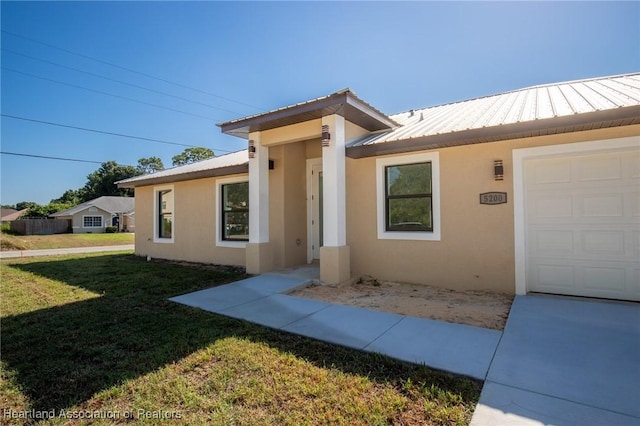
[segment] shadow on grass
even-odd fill
[[[219,339],[233,336],[264,343],[307,360],[318,366],[337,368],[347,373],[366,376],[374,380],[400,382],[409,378],[414,382],[424,382],[426,386],[433,384],[460,394],[465,401],[475,404],[480,390],[480,382],[460,378],[379,356],[311,340],[183,306],[166,300],[170,297],[244,278],[242,274],[206,268],[194,268],[162,262],[146,262],[132,255],[108,255],[58,260],[11,264],[14,268],[98,293],[101,297],[2,318],[2,357],[8,368],[16,371],[18,382],[31,399],[33,410],[46,410],[67,408],[90,398],[94,393],[161,368],[209,345]]]

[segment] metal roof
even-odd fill
[[[490,96],[405,112],[390,117],[401,125],[393,130],[370,135],[349,143],[347,153],[352,158],[413,150],[451,146],[574,131],[587,130],[594,128],[616,126],[640,123],[640,73],[633,74],[605,77],[537,86]]]
[[[160,171],[150,174],[134,177],[117,182],[115,183],[121,188],[132,188],[138,186],[166,183],[179,181],[248,172],[248,153],[246,149],[232,153],[214,157],[196,162]]]
[[[112,214],[123,213],[129,213],[135,210],[135,200],[133,197],[113,196],[102,196],[97,198],[80,204],[74,207],[49,215],[53,217],[73,215],[81,211],[91,207],[96,207]]]
[[[322,117],[327,114],[341,114],[347,119],[368,129],[372,134],[347,144],[347,156],[354,158],[527,137],[587,130],[606,127],[640,124],[640,73],[536,86],[506,93],[405,112],[388,117],[359,98],[347,88],[330,95],[256,115],[218,124],[223,132],[246,138],[249,132],[269,129]],[[249,172],[247,149],[162,171],[117,182],[118,186],[125,188]]]
[[[320,118],[327,115],[338,114],[350,121],[370,131],[391,130],[399,124],[355,95],[351,90],[347,88],[329,95],[270,111],[218,124],[223,133],[229,134],[247,139],[250,132],[267,130]]]

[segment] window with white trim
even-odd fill
[[[221,247],[244,248],[249,239],[249,183],[246,176],[234,176],[236,177],[221,178],[217,180],[216,189],[216,222],[217,230],[216,245]]]
[[[249,237],[249,186],[248,182],[232,183],[221,185],[222,203],[222,210],[220,213],[222,217],[222,225],[221,234],[223,240],[234,241],[248,241]]]
[[[434,152],[383,158],[378,158],[376,162],[378,239],[417,240],[440,240],[439,158],[438,152]]]
[[[433,230],[432,197],[431,172],[431,162],[385,166],[385,228],[386,232],[405,231],[427,232]]]
[[[175,231],[174,226],[175,221],[174,212],[174,198],[175,192],[173,186],[167,186],[154,188],[154,242],[165,243],[172,243],[174,240],[174,235]]]
[[[102,216],[83,216],[83,227],[86,228],[99,228],[103,226],[102,224],[102,220],[103,220]]]

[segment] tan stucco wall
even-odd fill
[[[267,130],[260,132],[260,143],[265,146],[274,146],[296,142],[320,139],[321,135],[322,123],[322,119],[316,119],[274,129]],[[350,141],[370,133],[367,130],[349,121],[345,121],[345,135],[346,141]]]
[[[136,254],[144,256],[209,263],[237,265],[246,265],[245,248],[216,247],[217,230],[216,225],[216,178],[208,178],[174,183],[174,220],[173,227],[174,243],[154,242],[154,186],[136,187],[136,215],[139,219],[136,228]],[[269,147],[269,158],[274,161],[274,169],[269,171],[269,184],[270,200],[269,217],[270,245],[273,257],[273,265],[278,268],[304,264],[307,256],[306,199],[306,159],[321,157],[321,140],[314,139]]]
[[[239,248],[220,247],[216,246],[217,231],[216,218],[216,178],[209,178],[174,183],[173,243],[163,243],[154,242],[154,186],[137,187],[135,191],[136,215],[138,217],[135,236],[136,254],[143,256],[149,255],[156,258],[193,261],[197,262],[245,266],[245,249]]]
[[[439,149],[440,167],[441,241],[377,240],[376,193],[376,158],[347,159],[347,243],[351,248],[352,276],[371,275],[379,279],[432,285],[454,289],[482,289],[515,293],[512,149],[579,142],[636,135],[640,134],[640,125],[590,131]],[[479,194],[491,191],[507,192],[508,204],[490,206],[479,204]],[[503,182],[493,180],[493,160],[503,159],[505,171]]]
[[[269,151],[269,158],[274,161],[274,170],[270,171],[269,177],[270,187],[270,240],[274,253],[273,259],[275,267],[288,267],[306,263],[307,252],[306,183],[306,159],[321,157],[320,140],[311,140],[271,147]]]
[[[283,127],[267,130],[260,132],[260,143],[264,146],[271,146],[307,140],[320,137],[322,123],[320,118],[311,120]]]

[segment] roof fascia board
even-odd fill
[[[232,134],[238,136],[242,135],[247,137],[250,132],[265,130],[280,127],[280,125],[269,125],[269,123],[279,122],[281,120],[291,119],[293,124],[299,120],[300,122],[310,120],[307,114],[314,113],[318,113],[318,119],[323,115],[323,110],[338,107],[335,113],[342,115],[346,114],[344,105],[348,105],[366,115],[374,120],[391,129],[398,126],[396,122],[357,97],[351,91],[341,91],[323,98],[273,111],[241,119],[218,124],[224,134]]]
[[[347,92],[346,100],[346,104],[347,104],[357,109],[363,113],[373,118],[390,129],[392,129],[399,126],[399,124],[389,117],[377,110],[373,107],[357,97]]]
[[[618,122],[629,120],[631,121],[624,125],[640,124],[640,106],[628,107],[567,116],[502,125],[485,128],[473,129],[442,134],[388,142],[376,144],[347,147],[346,156],[350,158],[359,158],[457,146],[512,139],[519,139],[529,137],[532,132],[540,132],[541,135],[575,132],[575,127],[584,126],[614,127],[619,126]]]
[[[289,107],[258,115],[248,117],[236,120],[218,124],[224,134],[241,128],[248,127],[248,132],[253,132],[255,127],[273,121],[294,117],[297,115],[311,112],[315,110],[319,110],[344,103],[346,99],[346,93],[342,93],[338,92],[325,98],[298,105],[293,105]]]
[[[158,177],[153,177],[153,174],[147,179],[130,182],[117,183],[119,188],[134,188],[140,186],[144,186],[162,184],[199,179],[222,176],[248,173],[248,162],[239,165],[227,166],[214,169],[197,171],[193,172],[166,176]]]

